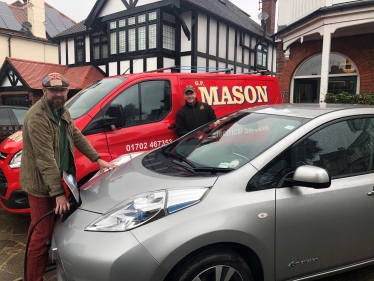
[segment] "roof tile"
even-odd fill
[[[10,63],[28,85],[32,89],[42,89],[41,80],[48,74],[53,72],[57,72],[62,74],[68,79],[70,84],[69,88],[78,90],[82,89],[88,85],[104,77],[95,67],[91,66],[85,66],[70,68],[66,65],[63,65],[26,60],[14,58],[6,58]]]

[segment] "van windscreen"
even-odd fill
[[[120,77],[113,78],[109,78],[94,82],[94,83],[88,86],[79,92],[74,96],[67,102],[66,107],[68,108],[71,115],[72,119],[76,119],[82,116],[88,112],[97,104],[107,95],[114,89],[119,85],[124,82],[128,78]]]

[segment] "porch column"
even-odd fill
[[[328,86],[328,79],[330,66],[329,65],[329,59],[331,47],[331,32],[330,25],[324,25],[323,38],[322,58],[321,65],[321,72],[320,93],[320,104],[324,103],[326,92],[327,94]]]

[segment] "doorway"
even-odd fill
[[[295,79],[294,82],[294,88],[293,103],[318,103],[319,101],[319,96],[318,92],[319,86],[319,79],[317,78],[315,79]]]

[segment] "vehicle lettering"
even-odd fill
[[[202,102],[206,102],[210,105],[221,105],[238,104],[242,104],[246,102],[250,104],[259,103],[268,103],[268,86],[244,86],[244,90],[242,86],[234,86],[230,89],[228,86],[223,86],[222,89],[217,86],[205,87],[207,86],[200,86],[198,88],[200,92]]]
[[[267,125],[263,125],[265,126],[260,126],[257,128],[242,128],[242,127],[235,129],[222,130],[218,130],[213,133],[213,137],[231,136],[245,134],[249,134],[254,133],[267,131],[269,130],[269,126]]]
[[[172,142],[174,140],[170,139],[165,139],[167,140],[159,140],[147,142],[135,143],[126,145],[126,151],[128,152],[132,152],[142,150],[147,150],[163,146],[164,145]]]
[[[301,265],[308,263],[314,262],[318,260],[318,258],[310,258],[312,259],[308,259],[300,261],[297,262],[293,261],[287,265],[289,266],[287,267],[291,267],[291,268],[296,266]]]

